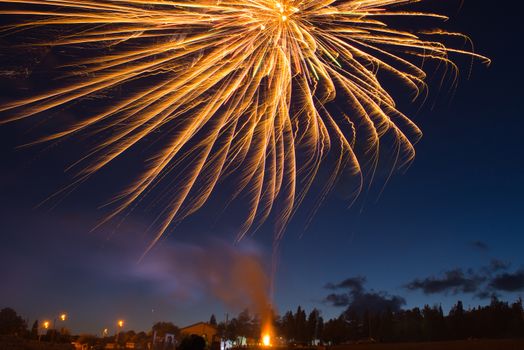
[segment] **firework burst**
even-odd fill
[[[465,54],[489,63],[488,59],[471,51],[446,47],[440,39],[461,34],[435,30],[415,33],[388,27],[388,19],[394,17],[447,19],[441,15],[403,10],[419,0],[218,0],[171,1],[164,0],[2,0],[0,15],[16,17],[15,24],[3,28],[4,34],[53,28],[63,31],[50,42],[40,41],[39,45],[58,47],[102,48],[90,57],[72,63],[72,73],[59,88],[2,106],[3,123],[36,116],[53,109],[133,83],[135,87],[103,111],[84,116],[81,120],[45,137],[41,141],[49,141],[84,133],[97,133],[101,139],[80,163],[82,167],[75,183],[80,183],[147,138],[162,139],[162,145],[147,162],[147,168],[131,186],[118,197],[113,217],[144,197],[163,180],[170,179],[165,193],[168,203],[159,218],[160,222],[153,245],[169,227],[202,207],[222,179],[234,173],[236,184],[232,198],[244,193],[247,197],[248,214],[238,237],[265,221],[279,202],[276,239],[280,237],[295,208],[300,204],[329,153],[337,159],[322,192],[330,191],[342,170],[361,175],[365,164],[376,165],[381,139],[386,134],[394,136],[395,169],[408,164],[414,157],[413,144],[420,138],[420,131],[395,105],[395,101],[381,83],[378,74],[391,76],[414,92],[415,97],[425,92],[426,72],[421,68],[424,61],[436,61],[457,72],[449,53]]]

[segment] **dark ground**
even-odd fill
[[[454,341],[440,342],[418,343],[377,344],[365,344],[343,345],[331,347],[331,350],[524,350],[524,339],[504,339],[502,340],[472,340]]]
[[[35,340],[29,340],[17,338],[9,337],[4,337],[0,336],[0,350],[72,350],[75,348],[70,344],[53,344],[46,342],[39,342]]]

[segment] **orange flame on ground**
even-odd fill
[[[273,334],[272,329],[271,322],[270,320],[266,320],[265,324],[262,328],[262,332],[261,339],[262,346],[266,347],[270,347],[272,345],[271,342],[271,335]]]
[[[265,346],[270,346],[271,344],[270,340],[270,335],[268,334],[264,334],[262,338],[262,345]]]

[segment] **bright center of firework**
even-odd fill
[[[270,335],[268,334],[264,334],[262,338],[262,344],[265,346],[270,346]]]
[[[294,7],[278,2],[275,2],[275,7],[279,15],[281,21],[286,21],[289,17],[292,14],[298,12],[298,9]]]

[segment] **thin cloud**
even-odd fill
[[[509,269],[511,265],[511,263],[497,259],[493,259],[488,267],[491,272],[496,272],[505,271]]]
[[[472,293],[477,292],[486,279],[485,277],[477,274],[470,270],[465,272],[461,269],[455,269],[444,272],[443,276],[437,277],[433,276],[422,279],[415,279],[407,284],[405,288],[411,291],[420,290],[426,295],[441,293],[445,294]]]
[[[506,273],[500,274],[493,278],[489,284],[491,288],[496,290],[508,292],[517,292],[524,291],[524,269],[521,269],[513,273]]]
[[[362,276],[356,276],[358,277],[354,277],[348,278],[340,282],[335,284],[331,283],[326,284],[325,288],[328,289],[334,290],[341,289],[348,289],[356,291],[363,291],[364,287],[363,287],[366,282],[366,278]]]
[[[515,292],[524,291],[524,268],[512,273],[508,271],[511,265],[511,263],[497,259],[492,259],[489,265],[481,267],[477,270],[471,269],[465,270],[458,268],[446,271],[439,276],[431,276],[424,278],[416,278],[403,287],[410,291],[420,291],[427,295],[436,294],[450,294],[455,295],[460,293],[467,294],[474,294],[475,298],[486,299],[499,296],[499,292]]]
[[[347,312],[353,312],[358,314],[362,314],[367,311],[376,312],[382,312],[388,310],[395,312],[399,311],[406,303],[405,299],[401,296],[391,295],[386,292],[381,291],[377,292],[373,291],[367,291],[364,286],[367,278],[360,276],[348,278],[338,283],[328,283],[324,288],[332,290],[344,290],[343,292],[337,293],[332,293],[327,296],[324,301],[329,304],[336,307],[345,307]]]
[[[471,242],[471,246],[476,249],[482,251],[488,251],[489,249],[489,247],[485,242],[478,240]]]

